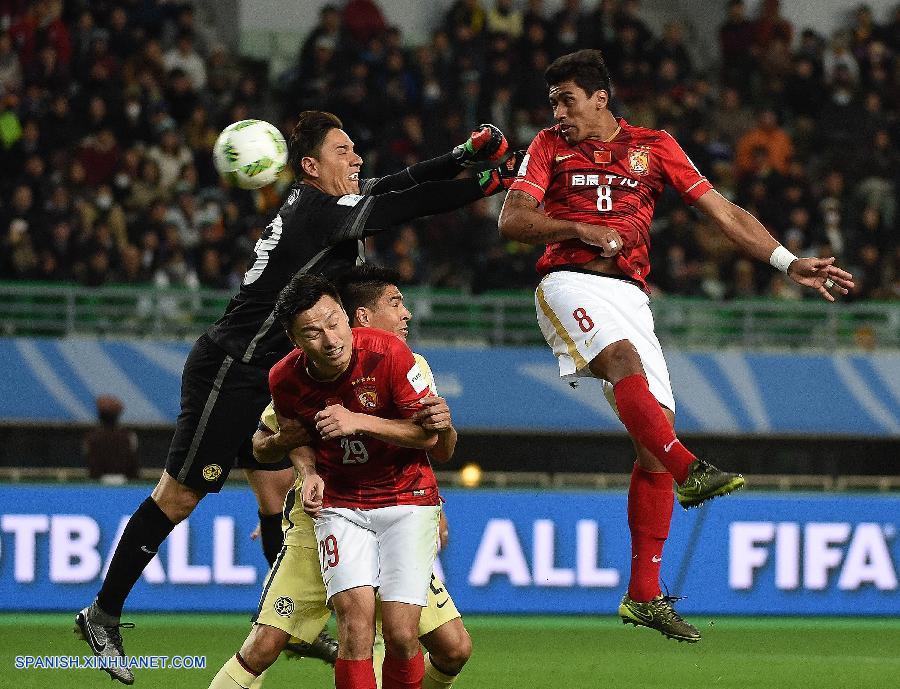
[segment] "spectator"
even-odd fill
[[[98,423],[85,437],[82,449],[90,478],[116,484],[123,483],[127,480],[138,478],[138,439],[135,433],[119,426],[119,420],[124,410],[124,406],[120,399],[111,395],[101,395],[96,400]]]
[[[756,122],[756,126],[741,137],[737,144],[735,162],[740,175],[748,175],[760,171],[761,166],[769,165],[781,174],[786,173],[793,154],[793,145],[787,132],[779,127],[777,117],[773,109],[765,108],[759,111]],[[758,156],[760,150],[765,154],[762,160]]]
[[[726,21],[719,28],[719,38],[723,83],[730,87],[746,92],[751,87],[751,77],[755,62],[753,47],[754,41],[754,28],[752,22],[745,16],[745,6],[743,0],[729,0],[728,5],[728,12]]]
[[[374,37],[381,35],[386,29],[386,23],[380,8],[374,0],[348,0],[344,8],[342,16],[342,23],[350,38],[358,45],[365,45]]]
[[[203,90],[206,84],[206,69],[203,60],[195,50],[194,41],[194,33],[184,30],[179,33],[175,47],[164,54],[163,63],[167,71],[179,70],[187,76],[195,90]]]
[[[523,29],[523,15],[521,11],[514,8],[512,0],[496,0],[494,5],[487,14],[486,23],[487,31],[492,34],[503,34],[511,38],[516,39],[521,36]]]

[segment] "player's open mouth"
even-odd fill
[[[332,350],[325,351],[326,356],[331,359],[335,359],[339,358],[343,351],[343,346]]]
[[[356,172],[349,175],[349,179],[353,181],[358,181],[359,177],[359,174],[360,173]]]

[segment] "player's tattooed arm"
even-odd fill
[[[528,244],[543,244],[577,238],[589,244],[600,245],[604,236],[612,229],[604,226],[550,218],[538,208],[538,201],[528,193],[517,190],[513,190],[508,193],[499,217],[498,226],[502,237]]]
[[[280,461],[290,450],[311,443],[311,437],[305,427],[298,421],[286,418],[279,415],[278,420],[279,428],[277,432],[266,431],[261,428],[256,431],[252,439],[252,447],[254,456],[260,463],[272,463]]]
[[[772,253],[780,244],[753,215],[730,201],[714,190],[705,192],[696,202],[695,206],[709,216],[726,236],[745,251],[761,261],[767,262]],[[834,293],[846,295],[855,286],[851,274],[835,265],[835,258],[802,257],[793,261],[787,271],[787,275],[798,284],[815,289],[828,301],[835,301]]]
[[[310,517],[316,517],[322,505],[324,490],[324,481],[319,475],[316,468],[316,457],[314,451],[308,445],[291,450],[289,454],[292,463],[303,481],[302,485],[301,498],[304,510]]]

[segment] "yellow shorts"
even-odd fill
[[[426,606],[422,611],[419,626],[419,637],[423,636],[431,632],[448,622],[461,617],[452,599],[440,578],[432,574]]]
[[[316,545],[310,548],[285,544],[266,579],[254,622],[274,627],[306,642],[313,642],[329,620],[331,613],[325,603],[325,588],[322,581]]]

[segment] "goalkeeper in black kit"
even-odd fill
[[[513,183],[521,153],[506,158],[507,140],[494,125],[482,125],[450,153],[413,165],[398,173],[380,178],[360,179],[363,161],[336,115],[320,111],[306,111],[301,114],[289,140],[289,163],[298,181],[256,245],[254,261],[224,313],[193,345],[182,375],[181,409],[163,473],[152,493],[133,514],[122,535],[97,598],[76,615],[76,631],[99,657],[123,658],[120,617],[124,602],[140,575],[174,527],[190,515],[205,494],[219,492],[234,462],[243,468],[269,469],[252,458],[252,439],[260,414],[270,400],[267,371],[293,348],[284,331],[275,321],[273,311],[278,293],[298,270],[331,278],[364,261],[364,238],[414,218],[450,211],[488,195],[505,191]],[[126,663],[109,662],[105,669],[113,678],[130,685],[135,680]],[[470,166],[493,166],[474,177],[454,178]]]

